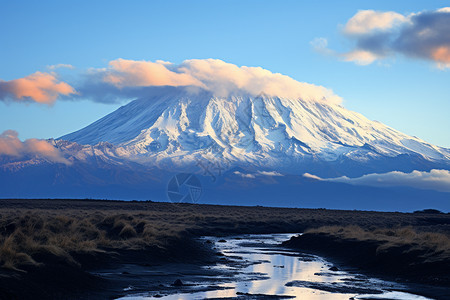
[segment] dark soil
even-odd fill
[[[403,245],[396,247],[390,247],[377,252],[377,249],[383,245],[383,241],[369,240],[344,239],[329,234],[317,233],[306,233],[299,236],[293,237],[288,241],[284,242],[283,246],[297,249],[303,252],[308,252],[323,256],[331,259],[344,268],[349,267],[356,268],[357,272],[377,276],[388,280],[395,281],[411,285],[415,291],[423,295],[439,299],[450,299],[450,259],[442,259],[438,261],[427,261],[423,259],[427,249],[419,250],[412,250],[412,245]]]

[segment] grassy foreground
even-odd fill
[[[213,250],[200,247],[193,238],[204,235],[224,235],[250,233],[304,232],[309,229],[311,235],[329,234],[337,239],[379,240],[378,252],[400,245],[414,245],[407,251],[413,251],[418,247],[424,251],[424,260],[439,261],[450,256],[450,214],[416,214],[308,209],[251,207],[139,202],[89,200],[3,199],[0,203],[0,298],[8,298],[25,284],[32,290],[55,281],[60,285],[48,287],[66,292],[92,288],[101,291],[102,281],[85,272],[105,265],[130,260],[138,260],[156,264],[166,261],[197,261],[201,263],[214,263]],[[71,279],[70,286],[63,283]],[[340,228],[332,226],[354,226]]]

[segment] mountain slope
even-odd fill
[[[94,145],[102,141],[110,142],[117,147],[117,153],[126,158],[148,165],[153,165],[165,168],[177,167],[181,169],[191,168],[201,160],[218,162],[227,168],[239,166],[256,169],[272,169],[295,173],[313,165],[354,162],[362,168],[394,157],[407,155],[412,161],[424,163],[422,169],[428,169],[427,164],[448,164],[450,160],[450,150],[429,144],[418,138],[409,136],[378,122],[369,120],[360,114],[348,110],[336,104],[328,104],[324,99],[314,100],[292,99],[268,96],[263,94],[256,97],[243,94],[226,97],[217,97],[206,91],[191,92],[184,88],[163,87],[154,89],[148,98],[133,101],[81,130],[61,137],[61,139],[84,144]],[[336,174],[344,174],[340,171]]]
[[[133,101],[83,129],[54,140],[48,140],[58,151],[62,158],[57,161],[32,152],[22,156],[0,155],[0,197],[61,197],[123,199],[150,199],[160,201],[175,201],[168,196],[175,177],[195,174],[201,187],[196,186],[198,200],[202,203],[250,205],[287,206],[409,211],[432,207],[450,212],[447,192],[417,188],[413,185],[389,187],[362,186],[324,180],[302,174],[307,173],[324,178],[345,176],[356,177],[373,173],[428,171],[435,169],[450,169],[450,150],[432,145],[418,138],[409,136],[340,106],[327,103],[326,99],[293,99],[269,96],[262,94],[257,97],[242,93],[219,98],[206,91],[164,87],[149,89],[148,97]],[[184,195],[181,188],[176,193]]]

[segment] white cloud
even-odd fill
[[[256,178],[256,176],[252,174],[249,173],[245,174],[247,173],[242,173],[238,171],[235,171],[234,174],[238,175],[244,178]]]
[[[328,48],[328,41],[327,39],[323,37],[313,39],[310,43],[311,45],[315,51],[320,53],[324,55],[328,55],[332,56],[336,55],[335,51],[332,50]]]
[[[341,55],[344,61],[350,61],[354,62],[359,65],[368,65],[372,63],[377,59],[378,59],[378,56],[372,52],[363,50],[356,50],[349,52]]]
[[[275,171],[259,171],[258,174],[266,176],[283,176],[282,174]]]
[[[349,34],[366,34],[376,30],[387,30],[406,22],[409,20],[404,16],[398,13],[390,11],[386,12],[380,12],[372,10],[360,10],[347,22],[344,28],[344,33]]]
[[[259,171],[256,173],[244,173],[237,171],[235,171],[234,174],[238,175],[244,178],[256,178],[256,176],[274,176],[278,177],[280,176],[284,176],[284,175],[278,172],[274,171]]]
[[[350,178],[345,176],[336,178],[322,178],[307,173],[303,175],[308,178],[312,178],[325,181],[346,183],[356,185],[360,185],[382,187],[402,186],[423,189],[427,189],[445,192],[450,192],[450,171],[446,170],[434,169],[429,172],[421,171],[416,170],[410,173],[404,173],[399,171],[395,171],[381,174],[376,174],[376,173],[364,175],[356,178]]]
[[[304,173],[302,176],[306,178],[317,180],[321,180],[323,179],[315,175],[308,173]]]

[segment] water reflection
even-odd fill
[[[303,255],[275,246],[293,235],[281,234],[272,234],[270,235],[249,235],[236,239],[230,238],[224,243],[220,243],[214,238],[208,238],[215,241],[217,249],[228,257],[228,262],[215,266],[216,269],[235,271],[230,273],[231,281],[217,284],[213,290],[197,292],[174,294],[162,296],[158,294],[159,299],[189,299],[226,298],[249,295],[266,295],[291,296],[298,299],[315,300],[336,300],[353,298],[362,299],[429,299],[424,297],[403,292],[393,291],[405,288],[398,284],[339,271],[333,272],[329,270],[330,264],[319,256]],[[130,295],[122,299],[149,299],[156,295],[148,294]]]

